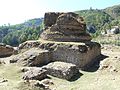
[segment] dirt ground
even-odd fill
[[[50,88],[53,90],[120,90],[120,46],[118,46],[104,45],[103,47],[102,45],[102,50],[103,58],[99,59],[102,61],[95,63],[97,64],[92,65],[92,67],[88,70],[84,71],[80,71],[81,73],[81,75],[77,76],[71,81],[69,81],[57,78],[50,76],[51,80],[53,81],[54,85],[50,85]],[[0,60],[4,60],[6,64],[1,64],[0,67],[0,90],[41,90],[39,89],[34,89],[31,87],[27,85],[25,85],[24,80],[23,82],[22,77],[23,73],[20,71],[22,67],[16,64],[9,64],[8,62],[10,57],[6,58],[0,58]]]

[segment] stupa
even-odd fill
[[[40,36],[40,39],[36,41],[28,41],[20,45],[20,48],[26,48],[39,47],[41,51],[41,55],[38,59],[41,63],[41,61],[46,63],[46,62],[50,61],[48,62],[60,61],[74,64],[78,67],[82,69],[88,68],[90,66],[94,63],[101,54],[101,47],[99,43],[90,41],[92,38],[86,30],[86,24],[83,18],[81,17],[77,14],[70,12],[66,13],[52,12],[48,12],[50,13],[45,13],[44,20],[44,22],[45,28]],[[47,49],[47,53],[46,51]],[[38,62],[37,64],[39,64]],[[43,54],[45,55],[42,55]],[[48,56],[49,55],[51,56]]]
[[[41,38],[45,40],[61,41],[68,42],[84,42],[89,41],[91,40],[91,36],[86,32],[86,25],[83,18],[81,17],[77,14],[70,12],[66,13],[45,13],[44,23],[45,25],[45,31],[41,34]]]

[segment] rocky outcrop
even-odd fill
[[[47,64],[51,61],[51,53],[47,50],[42,50],[38,48],[32,48],[24,52],[14,56],[15,57],[11,59],[10,62],[11,63],[17,62],[22,65],[25,66],[41,66]]]
[[[23,76],[23,79],[26,80],[42,80],[46,78],[47,77],[46,70],[39,68],[32,68],[26,72],[25,73]]]
[[[51,52],[52,56],[52,61],[61,61],[65,62],[72,63],[78,66],[79,68],[84,69],[85,67],[89,67],[89,63],[90,65],[95,62],[97,57],[101,54],[101,48],[100,44],[95,42],[81,43],[66,43],[68,42],[60,43],[47,42],[45,43],[41,43],[39,46],[39,48],[46,49],[44,50],[49,50]]]
[[[70,63],[60,62],[53,62],[51,63],[50,63],[42,68],[46,70],[47,70],[47,74],[60,78],[64,79],[69,80],[75,75],[79,73],[79,70],[76,66],[76,65]]]
[[[84,41],[89,41],[91,40],[91,36],[86,32],[86,25],[82,17],[81,17],[77,14],[70,12],[68,13],[46,13],[44,19],[45,17],[44,24],[45,22],[45,27],[46,27],[44,31],[41,35],[41,38],[45,40],[60,41],[66,41],[68,42],[73,41],[77,42],[79,41],[86,42]]]
[[[75,64],[76,65],[80,68],[83,69],[87,67],[90,67],[88,66],[95,62],[97,57],[100,56],[101,52],[101,47],[99,43],[93,42],[88,42],[84,43],[78,42],[79,43],[72,42],[66,43],[68,42],[57,42],[41,41],[37,41],[41,44],[38,45],[39,50],[45,51],[47,50],[48,55],[50,55],[49,59],[47,60],[50,61],[61,61]],[[24,46],[23,48],[30,47],[28,46]],[[41,59],[44,61],[47,61],[43,59]],[[31,46],[33,45],[30,45],[30,43],[28,44]],[[27,50],[26,54],[28,52]],[[38,63],[39,66],[40,63]],[[34,50],[29,50],[32,51]],[[29,67],[29,62],[28,65]],[[26,45],[28,45],[27,43]],[[22,61],[24,61],[23,59]],[[37,61],[39,62],[39,60]],[[34,41],[33,42],[34,44]],[[32,44],[32,41],[31,43]]]
[[[22,42],[19,46],[19,49],[29,49],[33,47],[38,47],[40,44],[40,42],[36,40],[31,40],[33,41],[27,41],[23,43]]]
[[[82,44],[80,45],[81,44],[75,45],[76,44],[72,45],[68,44],[69,45],[62,45],[62,44],[57,46],[54,51],[52,55],[53,59],[51,60],[56,61],[61,61],[65,62],[72,63],[78,66],[79,68],[84,69],[88,67],[90,67],[88,66],[95,62],[97,57],[100,55],[101,51],[100,46],[99,44],[94,42],[94,43],[92,42],[88,44],[84,44],[84,42],[82,46]]]
[[[13,47],[8,45],[0,44],[0,57],[4,57],[9,56],[15,53],[13,52],[15,51]]]

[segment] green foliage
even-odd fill
[[[0,27],[0,42],[14,46],[16,46],[23,42],[27,41],[28,40],[37,40],[39,37],[39,35],[43,27],[42,21],[44,20],[42,19],[33,19],[24,23],[10,26],[11,25],[6,26],[6,25]]]
[[[83,10],[74,12],[76,13],[83,17],[84,18],[87,25],[87,29],[89,33],[90,32],[93,38],[95,38],[101,35],[101,31],[105,31],[105,33],[107,29],[108,30],[112,28],[112,26],[120,26],[120,5],[116,5],[116,6],[105,8],[107,9],[98,10],[100,9],[92,9],[92,7],[88,10]],[[39,19],[41,18],[34,18],[36,19],[32,19],[25,22],[21,24],[13,25],[11,26],[10,24],[6,25],[0,26],[0,44],[1,42],[15,46],[27,40],[35,40],[39,38],[39,35],[42,31],[44,27],[43,20],[43,18]]]
[[[104,10],[104,11],[114,18],[116,19],[119,18],[120,14],[120,5],[114,5],[116,6],[109,7],[105,9]]]
[[[95,28],[96,32],[94,34],[88,29],[89,32],[92,33],[92,34],[91,34],[93,38],[95,38],[101,34],[101,31],[105,31],[105,33],[107,29],[108,30],[112,29],[112,26],[119,26],[120,28],[120,5],[114,5],[116,6],[109,7],[105,9],[99,10],[98,9],[94,9],[90,8],[89,10],[83,10],[74,12],[76,13],[83,17],[84,18],[86,23],[87,23],[87,27],[89,26],[93,26]]]
[[[13,46],[19,45],[19,44],[28,40],[37,40],[39,38],[40,30],[40,25],[39,27],[33,28],[27,28],[29,27],[22,29],[24,30],[21,30],[13,32],[8,33],[3,39],[2,42]]]
[[[102,10],[95,9],[94,11],[94,9],[90,10],[92,9],[88,10],[76,11],[76,13],[83,17],[84,17],[85,21],[86,21],[87,25],[94,25],[98,31],[99,30],[103,28],[100,27],[102,27],[107,23],[111,22],[113,19],[113,18]]]

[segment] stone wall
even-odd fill
[[[53,57],[52,55],[53,59],[51,60],[57,61],[61,61],[75,64],[76,65],[80,68],[83,68],[87,66],[91,63],[94,63],[95,60],[94,59],[98,56],[100,55],[101,51],[100,45],[97,43],[91,43],[88,45],[70,45],[72,46],[68,45],[61,45],[57,46],[57,47],[53,53]]]
[[[61,13],[56,13],[53,12],[49,13],[45,13],[44,20],[44,24],[46,28],[49,27],[50,27],[54,24],[55,24],[58,17]]]
[[[91,63],[94,63],[96,61],[96,57],[98,57],[101,54],[101,47],[99,43],[96,43],[96,42],[86,42],[86,43],[81,43],[79,42],[79,43],[76,43],[75,42],[71,44],[72,43],[64,42],[64,43],[61,43],[61,42],[39,42],[39,45],[37,47],[41,49],[44,51],[44,50],[48,50],[49,53],[50,53],[51,56],[50,56],[50,58],[48,59],[49,61],[63,61],[64,62],[72,63],[78,66],[79,68],[82,68],[82,69],[91,64]],[[35,44],[33,40],[33,45],[30,45],[30,44],[32,44],[32,42],[30,42],[30,43],[29,42],[26,42],[26,43],[29,43],[29,44],[25,44],[24,47],[22,47],[24,50],[25,48],[29,48],[29,46],[28,45],[30,45],[30,47],[32,48],[31,46],[33,46],[34,47],[34,44]],[[38,43],[37,41],[36,44]],[[42,57],[43,58],[46,56]],[[39,62],[39,59],[38,59]],[[25,45],[27,45],[25,46]],[[41,60],[41,58],[40,59]],[[35,45],[36,46],[36,45]],[[50,59],[50,60],[49,60]]]

